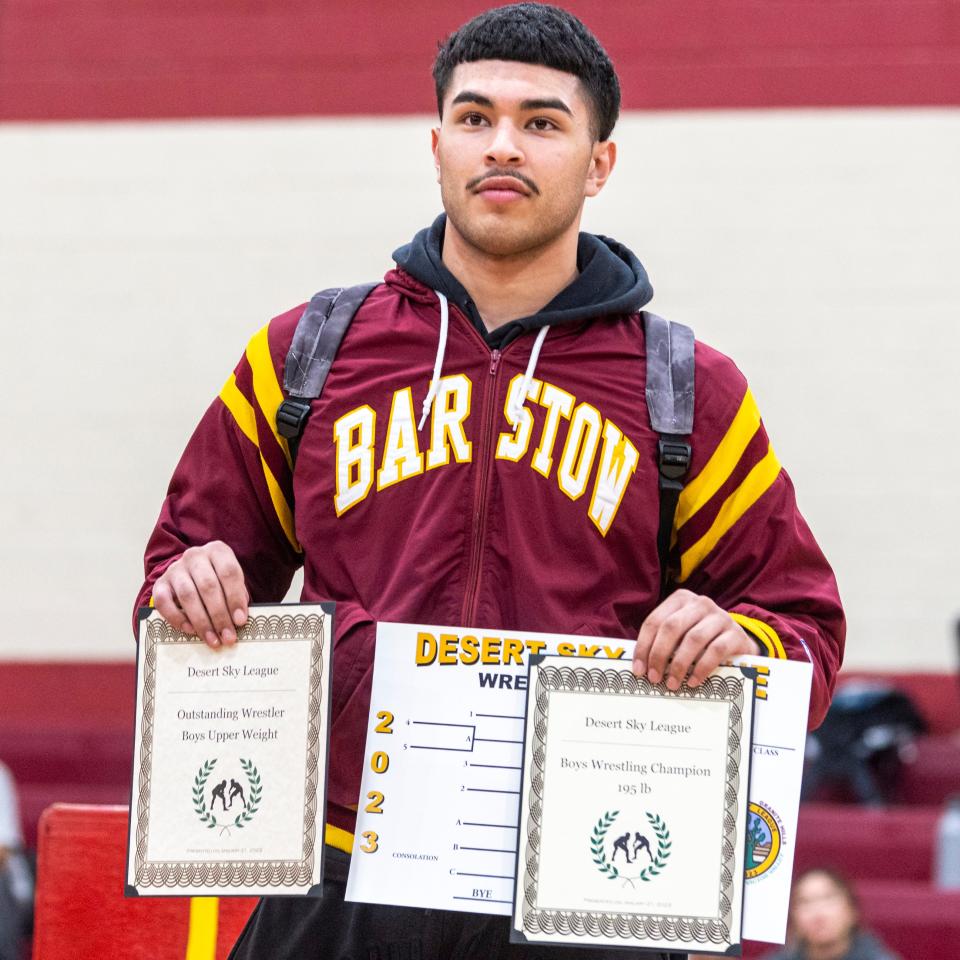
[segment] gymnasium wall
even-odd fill
[[[0,303],[4,454],[0,483],[2,659],[124,659],[131,655],[129,609],[140,581],[142,549],[179,451],[256,327],[321,287],[379,276],[390,266],[389,254],[440,209],[428,151],[432,104],[429,63],[437,39],[483,5],[426,0],[412,5],[149,0],[139,2],[8,0],[0,5]],[[652,274],[657,311],[692,325],[703,339],[732,354],[750,379],[778,454],[797,484],[801,507],[836,569],[850,618],[848,664],[867,667],[946,669],[956,663],[949,625],[959,610],[956,545],[960,540],[958,413],[954,369],[960,346],[956,224],[960,221],[960,4],[951,2],[675,2],[570,3],[604,41],[620,69],[627,111],[617,129],[620,162],[608,190],[587,208],[586,227],[624,240]]]
[[[426,75],[438,40],[489,4],[475,0],[418,0],[405,4],[382,0],[342,3],[329,0],[5,0],[0,6],[0,120],[133,119],[147,117],[330,115],[426,112],[435,105]],[[628,109],[656,109],[957,104],[960,87],[960,5],[952,0],[572,0],[565,5],[595,30],[617,64]]]

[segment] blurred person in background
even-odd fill
[[[855,894],[849,882],[837,872],[826,868],[814,868],[801,873],[793,883],[788,929],[788,945],[782,950],[767,956],[764,960],[899,960],[875,936],[862,929],[859,905]]]
[[[18,960],[22,955],[21,948],[23,936],[28,926],[32,899],[32,880],[30,870],[22,851],[23,842],[15,784],[9,770],[0,762],[0,960]]]

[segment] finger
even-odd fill
[[[636,676],[643,676],[646,672],[651,648],[661,625],[672,613],[681,608],[688,598],[694,596],[687,590],[678,590],[669,596],[654,609],[645,619],[640,629],[634,651],[633,662],[633,671]]]
[[[666,686],[672,690],[679,689],[691,668],[703,655],[705,649],[722,635],[729,621],[723,613],[714,613],[702,618],[688,629],[679,645],[674,652],[672,659],[667,671]],[[691,676],[689,682],[690,686],[696,686],[698,682]]]
[[[690,600],[666,618],[660,626],[650,650],[647,671],[647,676],[651,683],[658,683],[666,673],[669,661],[689,630],[703,618],[704,610],[702,602],[703,598],[697,597]]]
[[[210,551],[210,561],[219,580],[225,599],[226,607],[234,625],[239,628],[247,622],[249,597],[241,567],[232,549],[224,543],[216,543]]]
[[[186,565],[178,564],[176,568],[172,568],[168,571],[170,583],[178,603],[193,626],[196,634],[212,647],[220,646],[220,641],[213,627],[198,589]]]
[[[696,686],[703,682],[717,667],[739,651],[739,642],[732,629],[725,631],[704,648],[699,658],[695,664],[688,683],[692,686]]]
[[[172,588],[164,576],[156,582],[153,589],[153,595],[154,607],[167,622],[176,629],[185,633],[192,633],[192,626],[185,614],[177,603]]]
[[[740,654],[756,654],[759,650],[759,645],[755,639],[737,624],[731,620],[722,633],[705,652],[695,666],[690,681],[691,686],[701,682],[721,664],[728,662],[733,657]],[[713,646],[720,646],[717,651],[712,650]],[[705,661],[704,655],[709,653]]]
[[[209,551],[202,551],[191,557],[189,561],[189,571],[205,609],[217,639],[226,644],[230,644],[236,642],[236,634],[220,580],[210,558]],[[210,638],[205,636],[209,643]]]

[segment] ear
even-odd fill
[[[591,160],[586,179],[584,195],[588,197],[596,196],[603,188],[612,172],[616,162],[616,144],[612,141],[608,140],[593,144]]]
[[[439,184],[440,181],[440,163],[439,150],[440,126],[431,129],[431,148],[436,175],[436,179]]]

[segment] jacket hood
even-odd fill
[[[500,349],[524,332],[542,327],[570,324],[612,314],[628,314],[637,312],[652,299],[653,290],[643,265],[627,247],[610,238],[580,232],[577,255],[578,277],[536,314],[516,319],[488,332],[466,289],[441,261],[446,215],[441,213],[431,226],[418,232],[411,242],[396,250],[392,256],[399,267],[420,282],[443,294],[467,315],[492,347]]]

